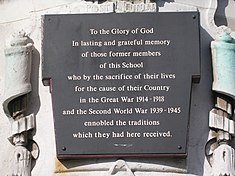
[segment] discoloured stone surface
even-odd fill
[[[80,13],[87,10],[83,7],[87,7],[86,3],[91,4],[92,0],[87,2],[79,0],[62,0],[56,1],[52,0],[32,1],[22,0],[20,1],[1,1],[0,6],[0,36],[1,40],[0,45],[0,99],[3,103],[3,89],[5,82],[5,68],[6,64],[4,58],[5,41],[16,31],[23,29],[33,39],[36,50],[33,54],[34,61],[32,74],[32,91],[31,96],[36,104],[29,107],[36,112],[37,118],[36,124],[37,128],[37,132],[33,139],[38,143],[40,150],[40,155],[32,172],[32,176],[50,176],[54,175],[59,176],[75,176],[79,175],[84,176],[103,175],[107,176],[107,172],[112,165],[116,162],[116,158],[107,160],[101,159],[94,159],[74,161],[68,161],[58,166],[55,161],[55,141],[53,125],[51,100],[48,88],[43,86],[40,81],[41,77],[40,73],[41,67],[40,63],[41,31],[41,15],[51,13]],[[170,158],[165,159],[161,158],[151,159],[128,159],[126,161],[131,168],[140,168],[144,170],[133,172],[137,176],[176,176],[187,175],[208,176],[212,174],[211,168],[206,159],[205,160],[204,149],[207,139],[209,131],[208,124],[208,112],[214,107],[211,89],[212,80],[210,47],[209,46],[215,32],[208,23],[208,17],[213,18],[212,14],[207,16],[208,9],[211,8],[210,4],[216,0],[207,0],[203,1],[191,0],[173,0],[166,1],[158,0],[162,2],[162,6],[158,10],[165,8],[166,10],[175,9],[176,3],[181,7],[185,6],[195,8],[199,10],[201,18],[201,34],[202,74],[201,83],[193,87],[189,141],[189,154],[187,160],[187,166],[188,174],[182,173],[186,165],[184,160],[174,159]],[[7,139],[10,133],[10,125],[2,109],[0,109],[0,137],[1,141],[0,146],[0,169],[2,175],[7,175],[7,171],[12,169],[8,162],[9,155],[13,153],[13,148]],[[172,167],[177,170],[161,173],[166,170],[165,166]],[[121,171],[116,174],[118,176],[122,175],[125,176],[125,171]],[[65,170],[67,172],[58,173]],[[216,7],[212,11],[216,11]],[[234,19],[234,15],[230,19]],[[174,172],[182,172],[180,173],[172,173]],[[115,3],[116,1],[109,1]],[[147,171],[152,170],[152,172]]]

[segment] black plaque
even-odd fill
[[[106,156],[126,156],[187,155],[187,137],[190,108],[190,97],[192,83],[198,83],[200,78],[199,24],[199,17],[198,12],[186,12],[174,13],[165,13],[92,14],[48,15],[43,16],[42,63],[42,77],[44,85],[50,85],[52,99],[57,151],[58,158]]]

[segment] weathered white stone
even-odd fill
[[[126,176],[134,176],[134,175],[133,173],[124,160],[117,160],[109,170],[108,173],[109,176],[114,175],[121,170],[123,170],[123,168],[126,172]]]
[[[215,108],[210,111],[209,126],[210,127],[215,129],[219,129],[229,133],[229,134],[234,135],[234,121],[229,119],[228,116],[229,115],[221,110],[215,109]]]
[[[84,11],[81,10],[80,13],[107,13],[114,12],[114,3],[112,2],[107,2],[109,3],[99,4],[87,4],[85,8],[84,7]]]
[[[213,152],[212,150],[213,155],[211,155],[209,160],[211,164],[212,170],[212,175],[216,176],[220,176],[235,175],[234,166],[234,149],[227,143],[231,139],[231,135],[234,135],[234,121],[229,119],[233,115],[231,103],[230,105],[229,101],[235,97],[235,91],[234,93],[235,86],[234,82],[235,78],[233,69],[231,69],[235,67],[235,57],[234,53],[235,49],[235,44],[232,43],[233,40],[230,34],[231,30],[225,26],[220,27],[216,28],[217,33],[216,40],[211,42],[212,61],[213,71],[213,81],[212,90],[221,94],[226,95],[224,98],[217,97],[215,106],[218,108],[210,110],[209,126],[214,130],[214,134],[216,137],[216,141],[209,140],[206,146],[210,143],[212,147],[214,142]]]
[[[212,163],[213,171],[212,175],[215,176],[233,176],[235,175],[234,164],[234,149],[230,146],[226,144],[223,144],[216,148],[213,154],[213,161]]]
[[[24,32],[20,32],[13,40],[10,47],[5,50],[6,59],[5,76],[5,89],[4,94],[5,98],[3,103],[3,107],[4,111],[8,117],[11,117],[9,110],[9,102],[18,97],[26,94],[30,92],[31,90],[30,76],[31,74],[31,62],[32,48],[32,44],[30,43],[24,43],[27,41],[27,37],[26,37]]]
[[[33,130],[35,126],[35,123],[34,118],[35,120],[34,114],[29,114],[31,115],[18,119],[20,120],[16,120],[12,122],[12,132],[11,130],[12,136],[16,134],[19,134],[25,131]]]
[[[28,37],[26,36],[24,31],[20,31],[19,33],[14,34],[11,42],[11,46],[5,49],[5,57],[7,61],[5,72],[6,73],[5,84],[4,99],[3,104],[3,108],[6,115],[9,119],[12,125],[12,130],[11,135],[9,138],[10,142],[14,145],[14,152],[13,159],[9,158],[10,163],[12,163],[12,169],[9,173],[9,175],[22,176],[31,176],[31,152],[27,149],[28,141],[28,131],[34,129],[34,116],[30,115],[25,117],[25,113],[27,109],[27,95],[31,90],[31,85],[30,81],[31,75],[31,65],[32,47],[32,43],[29,43]]]
[[[57,163],[55,150],[54,131],[52,113],[52,105],[48,87],[42,86],[40,73],[41,67],[40,63],[41,31],[41,15],[48,13],[87,13],[87,4],[92,4],[92,1],[70,0],[43,0],[39,1],[35,0],[30,1],[26,0],[16,1],[2,1],[0,4],[0,36],[1,40],[0,45],[0,101],[3,102],[3,89],[5,82],[5,71],[6,64],[4,59],[4,43],[12,33],[21,29],[25,29],[26,33],[33,39],[36,50],[33,54],[34,61],[33,70],[33,81],[31,97],[32,99],[32,108],[36,113],[37,132],[34,137],[40,148],[40,155],[32,172],[32,176],[50,176],[54,175],[59,176],[94,176],[92,175],[106,176],[110,167],[117,161],[111,159],[107,161],[100,159],[91,159],[67,162],[61,167],[66,167],[60,171]],[[206,114],[203,122],[203,112],[208,113],[209,110],[207,106],[200,105],[191,103],[193,111],[197,105],[199,110],[195,116],[191,119],[196,122],[191,125],[190,129],[199,129],[190,133],[188,164],[189,166],[187,175],[186,169],[182,169],[187,165],[176,159],[161,159],[157,158],[151,159],[138,159],[134,161],[126,161],[129,167],[133,170],[138,170],[133,173],[137,176],[166,176],[201,175],[210,176],[212,170],[207,162],[200,159],[204,154],[204,148],[205,142],[204,140],[207,136],[208,128],[204,128],[208,120]],[[176,11],[180,10],[185,11],[192,9],[200,11],[200,23],[202,27],[202,56],[209,51],[208,47],[209,39],[207,33],[214,38],[215,30],[211,26],[215,26],[214,21],[214,12],[216,11],[216,6],[210,6],[209,3],[216,4],[218,0],[207,0],[203,1],[193,0],[172,0],[167,1],[163,1],[163,7],[159,7],[159,11],[170,10]],[[13,149],[7,139],[11,132],[10,124],[2,109],[0,109],[0,169],[3,176],[9,174],[6,170],[13,170],[8,160],[9,156]],[[199,86],[194,88],[197,91],[208,92],[207,88],[202,86],[209,81],[205,78],[211,75],[205,75],[207,67],[202,64],[202,69],[203,77],[202,82]],[[119,171],[116,176],[125,175],[127,171]],[[205,64],[208,58],[203,57],[202,63]],[[208,25],[208,19],[211,19],[211,25]],[[205,93],[196,94],[202,97]],[[137,3],[143,3],[143,1],[134,1]],[[169,6],[178,6],[178,9]],[[211,10],[213,13],[206,13]],[[234,32],[230,33],[233,37]],[[231,19],[235,17],[232,14]],[[114,3],[117,1],[109,1]]]
[[[173,12],[188,11],[197,11],[197,7],[189,5],[182,4],[176,3],[165,3],[164,6],[160,6],[159,8],[159,12]]]
[[[231,103],[230,103],[227,101],[219,97],[218,98],[217,96],[216,101],[215,107],[216,107],[228,113],[230,117],[232,115],[233,111]]]
[[[105,171],[106,173],[110,173],[113,171],[114,167],[117,163],[120,165],[120,163],[125,163],[128,167],[131,170],[141,172],[145,172],[143,171],[150,172],[163,173],[167,172],[172,173],[178,173],[185,174],[187,171],[185,167],[185,162],[182,160],[178,159],[172,160],[168,159],[166,160],[162,159],[160,163],[148,163],[147,160],[142,160],[146,162],[141,163],[141,160],[138,161],[130,161],[128,160],[119,162],[110,160],[109,161],[105,160],[99,163],[87,164],[84,162],[77,160],[70,161],[70,160],[66,161],[62,161],[56,160],[56,167],[55,172],[57,173],[78,172],[93,172],[99,170]],[[120,169],[117,171],[122,171],[127,169]]]
[[[124,12],[156,12],[157,8],[156,3],[133,3],[126,1],[117,1],[116,4],[116,11],[117,13]]]
[[[19,176],[31,176],[31,154],[25,147],[21,146],[16,146],[14,150],[14,156],[12,160],[10,161],[12,164],[12,171],[10,175]]]

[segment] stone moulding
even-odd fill
[[[187,174],[187,171],[185,167],[185,162],[181,159],[176,158],[173,160],[171,159],[165,160],[159,163],[149,163],[145,162],[141,163],[136,161],[120,160],[120,159],[115,161],[109,162],[108,161],[100,163],[88,164],[82,163],[82,161],[76,160],[63,160],[61,161],[56,159],[56,168],[55,173],[66,173],[75,172],[79,173],[80,172],[85,173],[92,172],[101,171],[105,172],[108,176],[117,174],[117,173],[122,171],[123,172],[136,175],[134,174],[137,172],[155,172],[159,174],[162,173],[176,173],[179,175],[183,175]],[[77,167],[75,163],[79,163],[77,165]]]
[[[130,2],[124,1],[117,1],[116,4],[116,10],[117,14],[119,12],[123,12],[121,13],[126,12],[155,12],[157,11],[157,7],[156,3],[138,3],[134,4]]]
[[[210,111],[209,118],[210,136],[206,146],[206,153],[207,157],[212,169],[212,176],[229,176],[235,175],[234,160],[234,150],[230,145],[229,147],[229,142],[234,135],[234,122],[232,119],[234,108],[233,106],[235,98],[235,44],[233,43],[233,39],[230,34],[231,30],[225,26],[221,26],[217,28],[217,33],[215,41],[211,42],[212,63],[213,71],[213,81],[212,90],[216,92],[216,98],[215,107]]]
[[[216,40],[211,42],[212,56],[213,58],[212,63],[213,61],[213,77],[214,79],[212,89],[217,92],[227,95],[232,98],[235,99],[235,44],[232,43],[233,39],[230,35],[231,31],[228,30],[225,26],[221,26],[219,29],[225,30],[219,33]]]
[[[31,92],[30,76],[31,70],[31,56],[32,44],[28,44],[24,46],[17,46],[23,44],[25,44],[21,42],[17,44],[11,44],[12,46],[11,47],[6,49],[5,51],[6,61],[6,67],[5,76],[6,80],[5,85],[5,90],[4,95],[5,99],[3,103],[3,108],[5,113],[8,117],[12,117],[8,106],[11,101],[16,98]],[[16,41],[17,43],[17,39],[15,39]]]
[[[13,157],[9,159],[12,165],[9,175],[20,176],[31,176],[31,163],[33,158],[30,150],[28,149],[29,147],[31,133],[35,127],[35,119],[34,114],[27,115],[27,103],[28,95],[31,91],[31,85],[30,80],[31,76],[31,66],[32,52],[33,44],[29,42],[29,39],[23,30],[13,35],[13,39],[10,44],[10,47],[5,49],[6,66],[5,67],[5,82],[4,97],[3,108],[6,115],[9,119],[11,123],[11,135],[8,140],[14,145]]]

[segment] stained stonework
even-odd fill
[[[2,104],[5,100],[4,89],[8,84],[7,80],[10,79],[9,90],[19,87],[16,85],[22,77],[11,80],[12,73],[7,76],[7,63],[5,53],[5,49],[11,46],[10,41],[12,34],[24,28],[25,35],[30,38],[34,48],[32,55],[32,61],[31,78],[26,78],[31,80],[32,91],[24,91],[28,97],[27,109],[30,113],[26,113],[24,110],[26,99],[21,97],[19,102],[14,102],[14,114],[25,114],[18,118],[6,117],[5,112],[9,113],[8,111],[0,110],[0,169],[2,175],[6,175],[23,172],[19,167],[12,167],[12,163],[9,160],[11,156],[23,151],[25,158],[30,155],[25,149],[25,145],[17,146],[11,144],[8,140],[9,136],[13,136],[10,140],[14,144],[21,143],[25,140],[24,131],[30,131],[29,139],[33,139],[37,144],[33,145],[30,151],[32,156],[36,156],[37,160],[31,163],[31,176],[41,175],[72,176],[78,175],[85,176],[99,175],[100,176],[114,175],[159,176],[169,175],[172,176],[188,175],[201,176],[209,176],[219,172],[223,175],[229,170],[232,176],[234,173],[233,149],[235,145],[232,137],[234,132],[232,128],[233,124],[232,118],[229,112],[233,111],[230,105],[234,104],[234,100],[223,96],[219,97],[214,100],[216,93],[212,92],[213,74],[211,56],[210,42],[216,38],[216,33],[217,25],[222,23],[221,20],[214,21],[215,16],[221,16],[224,20],[228,15],[228,25],[231,29],[231,35],[234,39],[234,29],[230,27],[235,18],[234,13],[231,13],[229,9],[234,9],[235,2],[231,0],[225,0],[229,3],[227,7],[223,4],[225,10],[216,11],[217,7],[217,0],[208,0],[202,1],[190,0],[124,1],[118,1],[114,0],[104,1],[63,0],[57,1],[50,0],[46,1],[36,1],[19,0],[15,1],[1,1],[0,6],[0,89],[0,100]],[[188,148],[188,155],[187,159],[179,158],[119,158],[68,160],[57,160],[55,150],[55,140],[53,123],[52,104],[48,87],[44,87],[41,82],[41,15],[50,14],[91,13],[99,13],[154,12],[159,13],[168,11],[194,11],[196,10],[200,12],[201,35],[201,80],[200,84],[192,86],[191,111]],[[210,145],[216,143],[217,139],[212,136],[225,139],[220,145]],[[21,168],[26,170],[30,160],[20,160],[24,163]],[[32,122],[31,113],[36,116],[36,121]],[[211,113],[211,119],[207,118],[212,108],[216,108]],[[226,162],[221,164],[220,160],[224,158]],[[222,164],[226,166],[221,171]],[[225,144],[229,138],[229,145]],[[221,114],[224,120],[219,119]],[[32,128],[37,129],[32,132]],[[212,133],[208,131],[212,128]],[[204,151],[207,146],[208,151]],[[25,174],[29,176],[29,171]],[[23,135],[14,135],[23,133]],[[17,120],[17,122],[9,119]],[[35,126],[31,125],[35,122]],[[21,124],[29,124],[22,126]],[[222,121],[225,123],[218,123]]]
[[[5,83],[4,96],[3,109],[6,115],[9,119],[11,123],[11,134],[8,139],[14,146],[13,158],[9,157],[9,161],[12,165],[12,171],[8,171],[10,175],[15,175],[30,176],[31,174],[32,157],[29,144],[31,139],[30,138],[35,126],[35,120],[34,114],[27,114],[27,95],[32,91],[31,86],[30,79],[31,75],[32,43],[29,42],[29,38],[26,36],[24,31],[21,31],[13,35],[10,47],[6,48],[5,51],[6,64],[5,71]]]
[[[231,140],[235,133],[234,128],[234,122],[232,118],[234,110],[234,105],[235,91],[234,93],[235,85],[234,81],[235,79],[234,74],[235,72],[233,68],[235,68],[235,44],[233,43],[233,39],[230,34],[231,30],[224,26],[219,26],[217,31],[216,40],[211,42],[212,57],[213,73],[213,81],[212,90],[218,93],[214,96],[216,96],[216,100],[215,107],[210,111],[209,124],[211,131],[212,136],[209,141],[216,140],[211,145],[211,157],[209,154],[210,162],[212,167],[213,175],[235,175],[234,164],[234,149],[229,145],[229,141]]]

